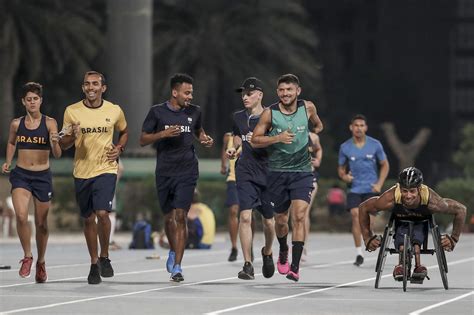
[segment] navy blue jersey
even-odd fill
[[[181,133],[179,136],[166,138],[160,140],[155,143],[157,152],[156,175],[165,176],[173,177],[185,175],[198,175],[198,162],[197,157],[193,143],[194,134],[201,128],[201,114],[200,107],[192,104],[188,107],[177,111],[172,109],[168,101],[164,103],[152,106],[146,117],[141,130],[146,133],[156,133],[164,130],[173,125],[177,125],[181,126]]]
[[[245,181],[249,180],[266,186],[266,179],[268,162],[268,155],[266,149],[261,148],[259,149],[254,149],[249,142],[247,136],[248,133],[253,131],[259,120],[260,116],[249,115],[248,111],[246,109],[234,113],[233,118],[234,125],[233,126],[233,132],[234,136],[239,136],[242,140],[242,152],[236,164],[236,175],[237,181]]]
[[[46,116],[42,115],[41,121],[38,128],[32,130],[27,128],[25,124],[25,116],[21,117],[19,125],[17,132],[16,141],[16,146],[18,150],[24,149],[43,150],[50,150],[49,132],[47,128],[46,120]]]

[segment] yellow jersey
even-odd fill
[[[198,217],[200,221],[203,228],[203,235],[201,240],[201,244],[212,245],[215,237],[216,227],[215,217],[213,212],[206,204],[202,203],[198,203],[194,206],[199,207],[200,211]]]
[[[80,133],[75,142],[74,168],[73,175],[75,178],[86,179],[95,177],[102,174],[108,173],[117,174],[118,166],[117,161],[108,161],[106,153],[112,148],[113,135],[115,131],[122,131],[128,126],[123,111],[119,106],[105,100],[103,100],[102,106],[95,108],[87,107],[83,101],[78,102],[67,107],[64,114],[63,130],[70,130],[72,123],[80,123]]]

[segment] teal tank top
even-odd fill
[[[288,115],[281,112],[277,103],[270,106],[272,118],[272,128],[268,135],[273,136],[277,135],[284,131],[289,129],[295,136],[293,142],[290,144],[277,143],[272,145],[268,148],[269,152],[269,170],[283,172],[311,172],[311,157],[308,148],[308,140],[309,136],[308,125],[308,117],[306,111],[304,100],[297,100],[297,110],[292,114]]]

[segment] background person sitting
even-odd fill
[[[188,236],[186,248],[193,249],[210,249],[214,241],[216,226],[215,217],[213,212],[207,204],[199,202],[199,193],[197,188],[194,193],[194,197],[189,211],[187,217]]]

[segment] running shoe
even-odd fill
[[[288,261],[288,251],[280,251],[279,253],[279,257],[277,263],[277,268],[279,273],[285,275],[289,272],[290,268]]]
[[[359,266],[363,264],[364,260],[363,256],[359,255],[357,255],[356,258],[355,262],[353,263],[355,266]]]
[[[238,252],[237,248],[232,248],[231,251],[230,256],[229,254],[228,261],[231,262],[236,261],[238,253]]]
[[[100,275],[103,277],[113,277],[114,275],[114,271],[111,265],[110,260],[108,257],[100,257],[98,262],[99,262],[100,271]]]
[[[270,278],[274,275],[275,269],[272,254],[268,255],[265,255],[264,252],[264,246],[261,251],[263,264],[262,267],[262,273],[265,278]]]
[[[287,273],[286,278],[293,281],[298,282],[299,278],[299,270],[295,272],[291,270]]]
[[[44,261],[43,263],[37,262],[36,266],[36,270],[35,281],[38,283],[43,283],[47,281],[47,275]]]
[[[251,262],[245,262],[245,263],[242,270],[238,273],[238,278],[244,280],[253,280],[255,279],[254,274],[254,269]]]
[[[28,278],[30,275],[31,268],[33,261],[33,257],[25,257],[19,262],[22,264],[20,268],[19,273],[20,277],[24,278]]]
[[[403,266],[400,264],[396,266],[395,267],[393,271],[393,276],[396,281],[402,281],[403,279]]]
[[[424,280],[425,277],[427,277],[427,269],[425,266],[421,265],[417,266],[416,266],[414,270],[411,278],[415,280]]]
[[[88,283],[91,284],[97,284],[101,283],[100,269],[98,264],[97,263],[95,264],[91,264],[90,271],[88,277]]]
[[[173,268],[175,264],[175,252],[171,250],[170,249],[168,256],[168,258],[166,264],[167,271],[170,273],[173,271]]]
[[[180,265],[178,264],[176,264],[173,268],[171,272],[171,281],[178,282],[184,281],[184,278],[182,274],[182,269]]]

